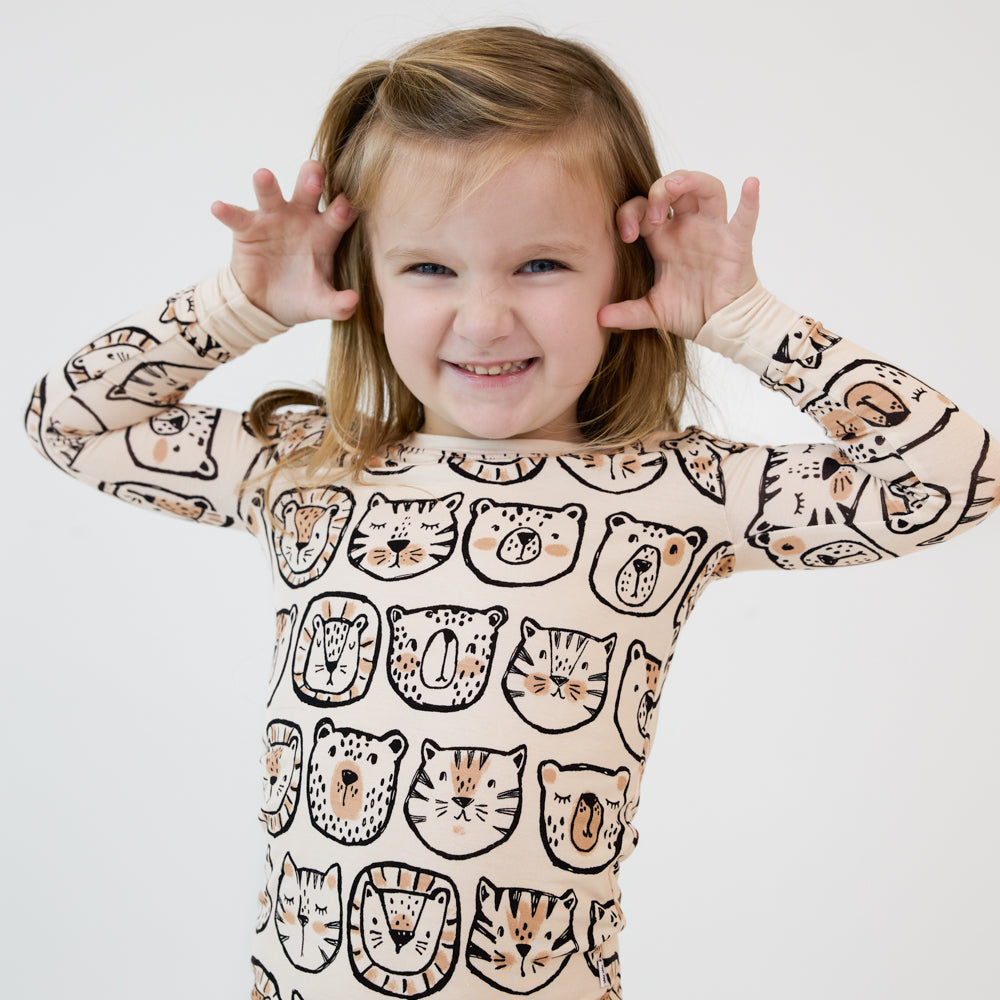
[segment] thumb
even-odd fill
[[[597,316],[598,323],[604,328],[626,330],[636,330],[658,328],[660,323],[647,299],[643,298],[617,302],[606,305],[599,310]]]

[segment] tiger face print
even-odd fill
[[[542,627],[529,617],[522,622],[520,643],[514,653],[503,679],[504,694],[515,711],[533,727],[545,732],[562,732],[578,728],[593,719],[603,706],[607,690],[609,664],[617,639],[616,633],[599,639],[578,631]]]
[[[626,767],[614,772],[607,769],[581,764],[562,766],[550,759],[539,764],[538,777],[542,794],[540,828],[546,850],[556,867],[582,873],[594,873],[604,869],[619,856],[624,832],[624,807],[631,774]]]
[[[176,406],[183,398],[186,393],[209,369],[205,368],[172,364],[163,362],[148,362],[137,365],[120,384],[111,388],[106,396],[110,400],[127,400],[154,407],[165,407]]]
[[[466,953],[467,966],[476,976],[506,992],[518,994],[532,993],[553,980],[578,948],[572,929],[573,914],[578,900],[572,889],[558,897],[541,891],[512,887],[497,887],[483,876],[479,881],[476,893],[476,912],[470,932]]]
[[[302,754],[302,738],[298,725],[284,720],[275,720],[268,725],[264,739],[265,750],[261,762],[264,768],[263,787],[263,799],[258,818],[272,836],[276,836],[289,826],[296,810],[301,780]]]
[[[462,493],[454,493],[439,499],[390,501],[380,493],[375,493],[351,538],[349,552],[349,562],[369,575],[387,581],[419,575],[435,568],[452,554],[456,539],[455,513],[463,499]]]
[[[494,607],[484,610],[445,606],[408,610],[394,605],[387,610],[392,633],[388,661],[389,679],[394,689],[411,707],[449,712],[472,704],[483,694],[492,665],[497,632],[508,616],[504,608]]]
[[[424,844],[437,854],[454,859],[479,855],[508,840],[518,821],[521,808],[521,782],[528,749],[524,744],[508,752],[476,747],[443,748],[427,738],[422,745],[421,760],[405,803],[405,814],[410,827]]]
[[[388,996],[424,996],[440,990],[449,980],[454,970],[459,938],[460,917],[458,893],[453,882],[443,875],[388,863],[371,866],[360,873],[352,889],[349,956],[355,977],[368,988]]]
[[[279,940],[291,965],[308,972],[319,972],[332,962],[340,948],[342,936],[342,907],[340,895],[341,870],[339,864],[334,864],[325,872],[296,867],[290,853],[285,854],[277,889],[277,903],[274,913],[274,922]]]
[[[292,587],[299,587],[317,578],[324,573],[332,560],[340,541],[342,532],[349,520],[354,506],[352,497],[345,491],[331,486],[307,490],[295,489],[284,492],[276,500],[272,507],[274,519],[282,527],[273,535],[277,568],[283,579]]]

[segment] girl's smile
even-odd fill
[[[612,223],[596,182],[569,175],[552,153],[544,150],[522,155],[471,192],[454,197],[447,186],[455,165],[445,152],[417,153],[392,170],[369,216],[374,276],[381,297],[385,340],[393,365],[408,388],[424,404],[424,432],[489,440],[523,437],[578,441],[577,402],[600,362],[609,334],[597,321],[598,310],[613,298],[616,273]]]

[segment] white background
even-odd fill
[[[763,179],[757,270],[777,295],[930,381],[999,431],[997,336],[999,18],[995,2],[724,0],[509,3],[446,3],[217,1],[36,3],[5,12],[0,57],[3,132],[2,285],[5,324],[4,459],[4,739],[2,964],[5,995],[36,998],[242,998],[250,991],[248,957],[263,844],[255,822],[262,708],[273,629],[266,572],[250,537],[151,516],[76,485],[37,459],[18,426],[35,377],[122,316],[210,273],[227,258],[227,234],[207,212],[214,198],[248,202],[252,170],[268,164],[290,185],[329,94],[345,72],[415,36],[451,27],[522,19],[593,43],[623,70],[651,115],[665,170],[685,166],[717,173],[734,196],[747,173]],[[826,573],[752,573],[709,590],[688,628],[669,678],[638,820],[641,841],[622,878],[628,925],[621,942],[627,1000],[995,999],[1000,993],[999,743],[997,522],[944,546],[897,563]],[[816,439],[810,424],[730,365],[705,365],[710,427],[729,436],[772,443]],[[318,324],[281,339],[211,378],[194,399],[242,408],[265,386],[322,377],[325,333]]]

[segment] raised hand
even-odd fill
[[[752,257],[752,244],[759,208],[759,181],[749,177],[743,184],[739,205],[730,220],[727,216],[726,193],[721,181],[705,173],[678,171],[655,181],[647,197],[636,197],[620,206],[615,218],[620,236],[627,244],[643,237],[655,263],[655,282],[644,298],[609,304],[599,311],[598,320],[604,327],[622,329],[662,328],[692,340],[711,315],[753,287],[757,279]]]
[[[252,303],[286,326],[315,319],[347,320],[357,306],[358,296],[354,290],[336,290],[331,283],[335,249],[355,218],[355,211],[341,194],[324,210],[318,209],[324,182],[324,165],[308,160],[300,169],[291,199],[286,201],[272,172],[263,168],[252,175],[258,209],[250,210],[218,201],[211,206],[212,215],[233,231],[232,269],[241,288]]]

